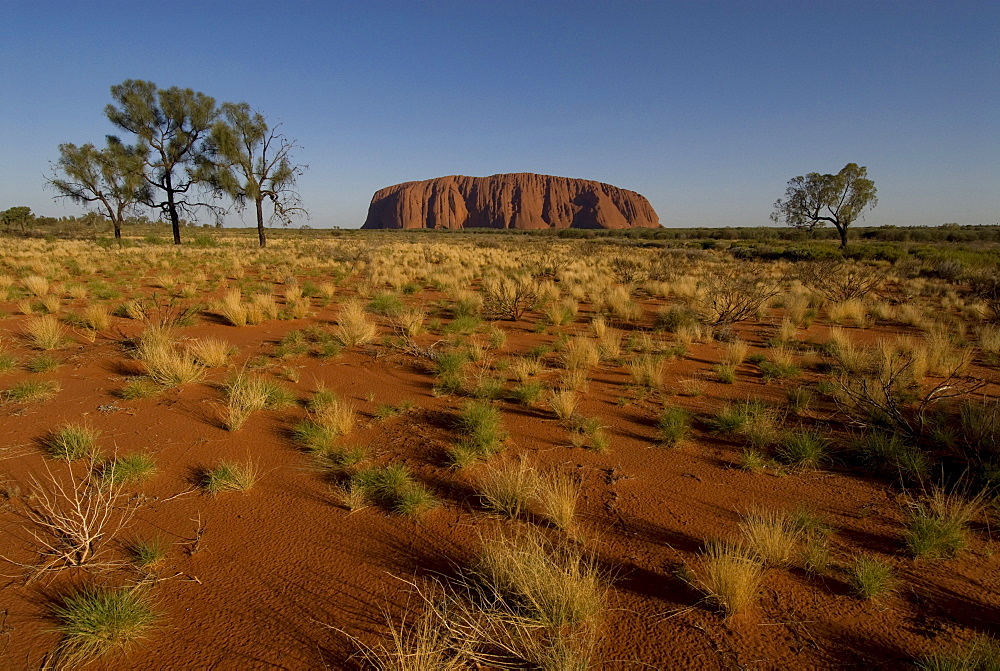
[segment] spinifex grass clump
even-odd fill
[[[898,434],[873,431],[864,434],[852,441],[850,446],[860,459],[864,466],[877,472],[908,482],[921,482],[930,474],[930,458],[923,450]]]
[[[252,412],[264,409],[280,408],[294,401],[294,394],[280,384],[261,375],[252,374],[241,371],[227,381],[223,389],[226,400],[223,420],[227,429],[234,430],[240,428]]]
[[[933,653],[924,657],[916,663],[916,668],[922,671],[1000,671],[1000,644],[994,638],[984,635],[977,635],[972,641],[960,647]]]
[[[453,394],[461,391],[464,383],[463,371],[468,361],[468,353],[463,350],[447,350],[436,353],[433,361],[434,373],[437,379],[434,389],[436,393],[445,394]]]
[[[17,358],[12,354],[4,350],[2,339],[0,339],[0,374],[6,373],[14,369],[17,365]]]
[[[758,510],[747,513],[740,525],[740,530],[748,549],[755,554],[765,566],[782,567],[789,566],[796,557],[803,537],[794,520],[784,512]]]
[[[686,438],[690,431],[691,425],[690,413],[681,407],[666,407],[661,413],[657,421],[657,438],[661,445],[668,447],[674,447],[678,445]]]
[[[312,411],[315,422],[326,429],[335,437],[343,436],[350,432],[355,425],[357,414],[353,404],[345,400],[335,398],[321,406],[317,407]]]
[[[638,387],[650,390],[660,389],[662,382],[664,367],[664,362],[659,356],[647,354],[643,354],[629,361],[626,366],[634,382]]]
[[[199,484],[208,493],[215,494],[226,492],[242,492],[251,489],[259,477],[259,469],[254,462],[241,463],[230,461],[223,461],[213,468],[207,469],[201,474]]]
[[[533,381],[527,381],[515,385],[511,390],[510,395],[511,399],[524,405],[532,405],[538,402],[545,390],[544,386],[541,382]]]
[[[707,423],[715,431],[731,434],[739,434],[751,419],[767,411],[767,407],[763,402],[747,400],[733,405],[727,405],[712,419]]]
[[[735,339],[725,344],[723,357],[722,361],[723,365],[730,366],[734,369],[745,361],[749,353],[750,348],[749,344],[739,339]]]
[[[100,469],[100,477],[104,480],[117,484],[133,484],[141,482],[153,476],[156,472],[156,463],[149,454],[139,452],[118,456],[103,464]]]
[[[829,440],[825,435],[815,430],[791,430],[784,435],[777,450],[777,456],[780,461],[794,467],[804,469],[814,469],[825,465],[829,460]]]
[[[374,295],[368,305],[368,310],[375,314],[387,317],[395,317],[400,315],[405,309],[405,305],[398,295],[388,292],[382,292]]]
[[[595,417],[587,418],[576,415],[569,423],[569,428],[571,432],[571,444],[575,447],[581,447],[593,450],[597,452],[603,452],[608,449],[610,442],[606,429],[599,418]]]
[[[759,361],[759,366],[766,381],[777,379],[795,378],[801,374],[801,370],[795,363],[793,352],[783,347],[778,347],[770,349],[768,358]]]
[[[697,574],[697,581],[708,597],[714,601],[727,618],[747,609],[756,600],[763,574],[763,567],[755,554],[743,546],[719,541],[709,544],[701,554],[701,570]]]
[[[558,627],[596,622],[603,616],[608,587],[593,561],[586,557],[577,545],[566,543],[553,543],[538,531],[527,527],[519,527],[513,531],[484,541],[479,554],[471,566],[472,579],[489,602],[495,603],[505,611],[542,626]]]
[[[41,350],[46,350],[58,348],[65,342],[66,330],[53,315],[45,315],[26,321],[23,332],[34,347]]]
[[[737,372],[735,365],[721,364],[714,367],[713,369],[721,383],[728,384],[733,384],[736,382]]]
[[[148,379],[165,386],[173,386],[200,381],[204,376],[204,369],[189,353],[178,348],[169,330],[150,326],[141,336],[134,355],[146,365]]]
[[[209,368],[215,368],[224,366],[228,364],[233,348],[228,342],[217,338],[205,338],[197,340],[190,344],[188,349],[198,363]]]
[[[984,502],[982,496],[966,498],[956,493],[948,494],[939,489],[934,489],[926,501],[917,504],[909,516],[906,533],[904,538],[907,549],[912,556],[919,558],[949,558],[954,556],[968,544],[968,525],[983,512]]]
[[[215,309],[221,316],[233,326],[241,327],[248,325],[248,311],[247,306],[244,302],[242,292],[238,289],[229,289],[223,296],[218,303]]]
[[[885,561],[876,557],[866,556],[859,556],[846,568],[846,575],[848,583],[857,596],[866,600],[873,600],[890,594],[894,588],[895,578],[895,573],[892,567]]]
[[[336,439],[348,433],[353,429],[356,419],[356,410],[350,402],[338,398],[334,392],[320,386],[306,404],[311,417],[296,424],[293,430],[293,438],[306,451],[318,455],[332,453]]]
[[[58,382],[51,380],[26,380],[15,384],[0,395],[3,400],[10,402],[18,402],[22,403],[46,400],[52,398],[61,388]]]
[[[516,518],[527,512],[531,504],[537,487],[538,477],[537,471],[525,460],[519,460],[514,463],[497,464],[485,471],[479,481],[479,492],[485,506],[495,513],[511,518]]]
[[[145,635],[158,617],[153,609],[148,593],[140,588],[110,588],[94,586],[86,586],[62,598],[61,604],[53,607],[53,614],[58,622],[57,630],[62,636],[55,657],[60,668],[73,668],[118,649],[126,648]]]
[[[130,560],[134,564],[138,567],[146,569],[154,567],[162,562],[166,558],[167,552],[167,545],[160,537],[156,537],[149,539],[136,539],[128,543],[126,547]]]
[[[378,333],[378,327],[366,313],[364,307],[359,301],[349,300],[344,302],[337,317],[337,325],[335,329],[335,334],[345,347],[359,346],[368,342],[375,338]]]
[[[100,432],[86,425],[68,424],[54,432],[46,440],[46,449],[51,457],[71,460],[75,460],[95,455],[98,449],[97,442]]]
[[[353,511],[374,504],[396,513],[407,515],[417,515],[437,505],[437,500],[429,490],[416,480],[405,465],[396,463],[385,466],[369,466],[356,471],[341,485],[341,496],[346,507]]]
[[[479,480],[479,492],[486,507],[503,516],[514,518],[533,512],[556,528],[565,531],[573,530],[577,504],[581,487],[579,478],[558,469],[539,471],[522,459],[512,463],[499,464],[489,468]]]
[[[135,400],[149,398],[159,395],[164,389],[145,376],[139,376],[128,380],[116,393],[121,398],[125,400]]]
[[[450,449],[450,461],[457,467],[463,467],[483,459],[487,459],[500,451],[504,438],[499,411],[489,403],[478,401],[470,401],[464,405],[458,417],[457,428],[462,437],[461,441]]]
[[[577,392],[571,389],[553,390],[549,395],[548,401],[551,408],[558,419],[564,422],[571,421],[575,414],[579,403],[579,396]]]
[[[541,517],[562,531],[573,531],[576,510],[581,488],[581,483],[578,477],[557,469],[552,469],[539,473],[534,496],[537,506],[537,510]]]
[[[110,326],[110,312],[107,306],[102,304],[92,304],[83,309],[83,319],[87,327],[94,331],[100,331],[107,330]]]
[[[50,372],[58,367],[60,363],[58,359],[47,353],[40,353],[25,362],[24,366],[27,371],[34,373],[39,373]]]

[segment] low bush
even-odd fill
[[[52,433],[45,441],[46,449],[50,457],[73,460],[94,456],[98,450],[97,442],[100,432],[86,425],[68,424]]]
[[[657,420],[657,438],[660,444],[667,447],[674,447],[681,443],[689,434],[691,427],[691,420],[690,413],[681,407],[666,407],[660,414]]]
[[[159,617],[153,609],[148,593],[140,588],[111,588],[92,586],[85,586],[62,598],[61,602],[53,608],[53,614],[58,623],[57,630],[62,636],[55,657],[60,667],[73,668],[118,649],[126,648],[145,635]]]
[[[199,484],[205,491],[214,495],[223,492],[243,492],[252,488],[259,478],[259,470],[254,462],[240,463],[229,461],[224,461],[216,466],[203,472],[200,479]]]
[[[857,596],[866,600],[871,600],[886,596],[894,590],[894,570],[889,564],[879,558],[867,556],[859,556],[846,569],[847,582]]]

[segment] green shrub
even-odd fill
[[[35,356],[25,362],[25,369],[33,373],[49,372],[60,366],[60,361],[52,355],[46,353],[42,353]]]
[[[984,635],[979,635],[970,642],[959,648],[948,651],[936,652],[922,658],[916,663],[916,667],[923,671],[1000,671],[1000,644],[992,638]]]
[[[919,558],[951,558],[967,545],[968,525],[984,510],[984,500],[982,495],[968,498],[956,493],[948,494],[940,489],[934,489],[928,497],[914,508],[909,515],[904,539],[907,549],[912,556]]]
[[[665,330],[674,334],[683,327],[691,327],[698,324],[698,314],[687,306],[673,305],[668,308],[659,312],[656,319],[655,328]]]
[[[759,367],[763,375],[764,380],[767,381],[778,379],[790,379],[799,377],[801,374],[801,370],[797,365],[774,362],[765,360],[759,363]]]
[[[750,420],[766,412],[768,407],[760,401],[745,401],[732,405],[727,405],[713,418],[707,421],[708,426],[713,430],[721,433],[734,434],[739,433]]]
[[[150,455],[143,453],[134,453],[120,456],[102,465],[100,474],[102,479],[115,484],[132,484],[140,482],[152,476],[157,471],[155,462]]]
[[[714,367],[714,370],[720,382],[727,384],[735,384],[737,372],[737,367],[734,365],[721,364]]]
[[[160,563],[166,558],[167,550],[167,546],[163,540],[159,537],[150,539],[137,539],[128,544],[126,548],[132,563],[141,568],[150,568]]]
[[[90,427],[83,425],[68,424],[50,435],[46,440],[46,449],[51,457],[71,460],[75,460],[95,455],[98,449],[97,442],[100,432]]]
[[[138,588],[116,589],[93,586],[86,586],[62,598],[62,602],[53,608],[53,614],[58,622],[57,630],[62,636],[56,655],[61,667],[71,668],[120,648],[125,648],[146,634],[158,617],[152,609],[148,593]]]
[[[855,594],[863,599],[869,600],[890,594],[894,586],[894,570],[888,563],[875,557],[866,557],[862,556],[855,559],[853,563],[849,565],[846,571],[848,582]]]
[[[246,491],[253,487],[259,476],[259,472],[255,464],[251,462],[244,464],[229,461],[225,461],[214,467],[203,472],[199,483],[206,492],[213,494],[232,491]]]
[[[453,463],[457,466],[465,465],[471,461],[489,457],[499,451],[504,438],[499,411],[490,404],[476,401],[466,403],[458,416],[457,427],[463,437],[458,446],[452,449]]]
[[[415,480],[407,467],[402,464],[391,464],[387,466],[370,466],[359,470],[352,474],[343,486],[342,493],[349,508],[356,509],[368,504],[374,504],[400,514],[415,515],[437,505],[437,500],[429,490]]]
[[[117,395],[124,400],[134,400],[150,398],[160,394],[164,390],[162,387],[146,377],[137,377],[128,380],[122,388],[118,390]]]
[[[918,447],[897,434],[880,432],[869,432],[853,440],[850,447],[858,456],[865,467],[874,471],[900,478],[906,482],[922,481],[929,475],[931,463],[926,453]]]
[[[684,440],[690,431],[691,425],[690,413],[679,407],[667,407],[661,413],[657,421],[657,437],[661,445],[669,447],[674,447]]]
[[[401,314],[405,308],[403,301],[395,294],[386,292],[375,294],[368,306],[368,310],[375,314],[388,317],[394,317]]]
[[[829,461],[829,441],[827,437],[818,431],[810,430],[799,430],[786,433],[777,450],[777,456],[779,460],[786,464],[801,468],[818,468],[825,464]]]
[[[13,386],[2,393],[2,398],[7,401],[12,402],[29,402],[46,400],[53,397],[60,389],[59,383],[51,380],[28,380],[16,383]]]
[[[544,391],[544,387],[542,383],[538,382],[525,382],[517,385],[511,390],[511,396],[512,400],[525,405],[531,405],[537,403]]]

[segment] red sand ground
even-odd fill
[[[137,331],[137,322],[113,317],[113,328],[91,344],[81,339],[54,354],[64,362],[52,373],[30,374],[20,370],[0,375],[0,390],[23,378],[57,379],[63,387],[53,401],[0,405],[0,474],[25,489],[30,475],[45,476],[40,439],[61,423],[86,421],[99,430],[105,452],[149,451],[160,471],[139,489],[149,498],[122,539],[157,534],[172,544],[152,592],[162,617],[154,631],[126,654],[100,660],[93,668],[126,669],[205,668],[351,668],[355,646],[342,631],[372,643],[386,636],[386,613],[396,617],[418,603],[406,582],[459,564],[474,551],[483,530],[499,523],[480,509],[474,491],[475,468],[457,473],[444,465],[442,451],[456,440],[453,421],[463,398],[432,395],[432,377],[416,359],[380,344],[355,349],[328,360],[300,356],[274,363],[273,370],[291,365],[301,376],[291,387],[305,400],[320,382],[356,404],[363,419],[346,442],[366,446],[378,460],[403,460],[445,503],[413,520],[372,507],[351,513],[342,508],[323,475],[289,439],[289,428],[306,414],[300,407],[255,413],[237,432],[223,429],[217,417],[223,371],[148,400],[124,401],[114,395],[131,363],[120,339]],[[736,468],[741,446],[697,427],[691,440],[672,450],[655,446],[655,416],[661,402],[650,399],[619,405],[629,381],[627,371],[602,365],[595,369],[581,412],[600,417],[610,430],[611,446],[604,454],[569,446],[569,434],[547,409],[502,402],[508,451],[577,472],[584,482],[579,535],[612,577],[614,586],[597,656],[597,668],[899,668],[918,656],[996,629],[1000,614],[1000,576],[996,546],[982,530],[956,560],[916,562],[903,555],[901,493],[890,484],[839,469],[788,474],[746,472]],[[711,538],[735,536],[739,513],[755,507],[795,509],[805,504],[831,525],[835,565],[861,551],[888,559],[898,571],[899,590],[883,602],[864,602],[852,596],[841,576],[811,577],[798,570],[769,569],[754,609],[726,621],[675,573]],[[62,571],[26,584],[24,571],[8,562],[0,602],[0,656],[6,669],[38,668],[58,642],[48,604],[74,584],[93,579],[118,584],[139,576],[130,570]],[[785,390],[803,380],[765,383],[752,365],[741,366],[737,385],[714,382],[709,370],[721,358],[720,344],[694,344],[685,358],[668,364],[664,388],[673,395],[680,380],[701,379],[701,396],[669,396],[668,402],[710,416],[727,400],[754,397],[783,404]],[[178,332],[184,337],[219,335],[240,348],[236,363],[273,351],[276,342],[293,329],[333,320],[335,305],[310,318],[239,328],[204,321]],[[257,460],[263,476],[246,494],[202,495],[193,484],[197,470],[224,459]],[[29,564],[38,558],[24,522],[9,507],[0,517],[0,555]],[[522,353],[555,337],[521,322],[499,324],[510,336],[503,353]],[[377,405],[412,401],[412,410],[382,421],[373,417]],[[771,328],[762,323],[741,325],[742,336],[761,347]],[[0,319],[0,333],[17,335],[23,316]],[[997,394],[996,370],[976,370],[993,382],[987,393]],[[14,352],[25,360],[31,351],[14,337]]]

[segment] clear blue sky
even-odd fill
[[[868,225],[1000,222],[1000,1],[685,2],[468,0],[424,2],[66,2],[0,0],[0,209],[26,204],[38,213],[57,216],[79,213],[77,206],[55,202],[43,183],[60,142],[99,143],[112,128],[102,114],[112,85],[132,77],[199,90],[221,101],[248,101],[303,146],[297,157],[310,166],[299,187],[314,227],[357,227],[363,222],[372,192],[390,184],[452,174],[481,175],[523,171],[600,180],[647,195],[666,226],[767,224],[771,208],[790,178],[808,172],[836,172],[850,161],[866,165],[879,190],[880,205],[865,218]]]

